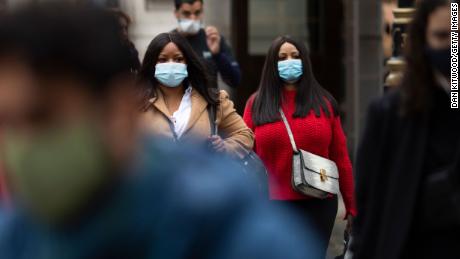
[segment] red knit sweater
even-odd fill
[[[354,186],[352,172],[352,168],[347,149],[345,136],[341,124],[340,117],[336,117],[332,115],[328,117],[321,111],[321,117],[316,117],[313,110],[305,118],[292,118],[295,111],[295,101],[296,91],[283,90],[284,100],[282,107],[292,130],[297,147],[299,148],[332,160],[336,163],[339,171],[339,182],[341,191],[347,212],[347,214],[356,215],[356,210],[354,198]],[[265,164],[269,172],[269,183],[270,199],[277,200],[292,200],[307,199],[311,198],[298,193],[294,191],[291,185],[292,160],[293,152],[287,131],[282,121],[279,121],[258,126],[254,126],[252,118],[252,107],[255,95],[248,100],[244,114],[244,121],[255,132],[255,145],[254,150],[260,157]],[[332,107],[329,106],[332,112]]]

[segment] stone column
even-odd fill
[[[160,33],[170,31],[177,27],[177,22],[174,16],[174,6],[173,1],[159,1],[149,10],[146,9],[145,0],[120,0],[120,7],[130,15],[133,20],[133,23],[130,29],[130,35],[139,52],[140,58],[142,60],[148,45],[154,37]]]
[[[384,66],[382,42],[382,9],[381,0],[346,0],[346,48],[346,103],[347,115],[345,125],[345,129],[347,133],[350,154],[353,159],[362,129],[368,105],[373,98],[380,96],[383,92],[383,80]]]

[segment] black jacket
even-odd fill
[[[220,53],[213,55],[211,53],[208,46],[206,33],[204,29],[202,29],[195,35],[189,35],[185,37],[197,55],[204,63],[207,67],[209,74],[211,80],[214,88],[217,88],[217,80],[219,72],[223,80],[229,87],[236,88],[240,84],[241,78],[241,73],[239,65],[233,56],[232,51],[225,38],[221,35],[220,49]],[[172,32],[178,32],[177,29]]]
[[[438,102],[432,107],[437,107],[426,112],[404,117],[400,115],[400,101],[401,95],[399,91],[392,92],[372,103],[369,108],[365,129],[358,150],[355,167],[356,171],[356,194],[358,214],[354,224],[354,238],[350,249],[354,252],[354,258],[403,258],[403,254],[407,254],[407,243],[413,236],[413,229],[417,214],[417,204],[420,191],[419,187],[427,167],[432,165],[433,160],[431,154],[427,154],[433,144],[440,143],[437,139],[432,139],[432,133],[446,125],[435,125],[438,117],[448,121],[448,118],[441,117],[446,111],[454,122],[458,125],[459,119],[458,112],[448,111],[450,104],[448,96],[441,88],[433,90]],[[450,142],[456,147],[448,146],[447,157],[455,158],[451,151],[460,145],[455,143],[459,138]],[[446,137],[438,132],[437,136],[441,139]],[[458,163],[455,171],[459,171]]]

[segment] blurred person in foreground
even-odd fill
[[[8,169],[8,181],[13,200],[13,209],[0,215],[0,258],[30,259],[117,258],[302,258],[316,249],[314,239],[298,227],[299,219],[288,212],[272,209],[256,195],[231,163],[200,150],[161,144],[160,140],[139,137],[137,128],[138,102],[133,89],[128,58],[119,39],[119,25],[109,12],[63,4],[33,5],[0,18],[0,96],[11,92],[8,103],[0,105],[0,115],[4,132],[0,144],[0,154]],[[280,249],[291,246],[288,254]]]
[[[354,226],[355,233],[351,248],[354,253],[354,258],[451,258],[458,257],[458,241],[460,241],[460,184],[459,180],[460,116],[459,109],[450,109],[450,2],[443,0],[418,1],[417,9],[410,28],[406,48],[407,67],[400,87],[382,98],[372,103],[369,110],[365,130],[358,150],[356,168],[357,196],[358,213]]]
[[[174,14],[178,22],[178,27],[173,32],[178,32],[184,36],[198,56],[205,61],[211,75],[213,87],[217,88],[217,78],[218,72],[221,76],[223,81],[230,87],[235,88],[240,84],[241,78],[241,71],[238,63],[234,58],[230,47],[226,42],[224,38],[215,26],[203,26],[204,11],[203,0],[174,0],[175,6]]]

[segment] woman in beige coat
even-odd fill
[[[163,33],[154,38],[148,48],[139,74],[140,78],[148,87],[149,91],[145,99],[146,107],[141,121],[143,129],[148,133],[152,133],[158,136],[183,143],[201,143],[209,145],[217,152],[225,153],[234,157],[243,157],[253,146],[254,138],[253,133],[246,125],[241,117],[236,111],[232,102],[225,91],[218,91],[211,89],[206,68],[183,37],[176,33]],[[211,107],[215,112],[215,123],[218,129],[218,135],[211,136],[211,126],[209,112]]]

